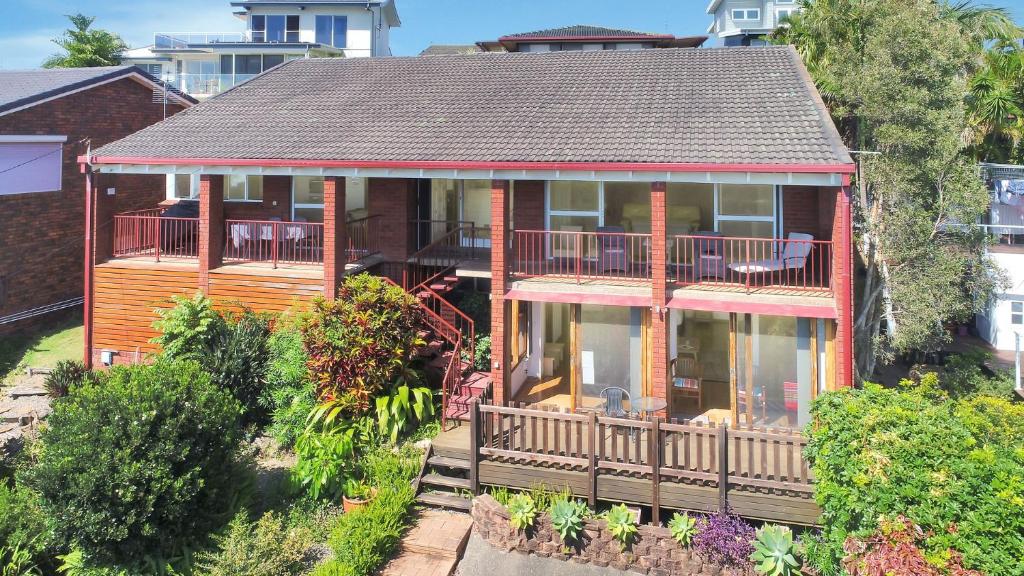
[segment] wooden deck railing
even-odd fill
[[[740,500],[740,508],[751,509],[750,500],[766,495],[779,510],[777,518],[808,524],[807,513],[787,518],[785,511],[787,497],[805,509],[813,509],[813,481],[803,454],[807,441],[797,430],[736,428],[687,422],[609,418],[593,413],[572,413],[532,408],[478,404],[471,410],[470,453],[472,467],[491,460],[522,466],[586,473],[586,487],[583,494],[592,506],[596,504],[604,484],[629,482],[633,489],[644,491],[644,496],[622,499],[651,505],[655,523],[664,502],[660,494],[667,489],[700,490],[713,505],[694,507],[707,511],[735,508],[734,500]]]
[[[118,214],[113,217],[113,257],[132,257],[145,256],[152,257],[158,262],[163,258],[175,258],[194,259],[198,258],[198,246],[199,218],[163,217],[160,209],[150,209]]]

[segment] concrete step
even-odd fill
[[[423,476],[420,483],[427,485],[470,490],[471,485],[468,479],[459,478],[432,473]]]

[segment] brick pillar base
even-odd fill
[[[324,181],[324,252],[323,256],[324,276],[324,291],[325,297],[332,299],[337,297],[338,289],[344,274],[347,257],[346,213],[345,209],[346,199],[346,182],[344,178],[327,177]]]
[[[200,207],[199,222],[198,256],[199,262],[199,289],[205,293],[209,293],[209,271],[222,265],[225,232],[224,227],[224,175],[201,175],[200,179],[199,196]]]
[[[509,180],[493,180],[491,196],[491,270],[492,274],[491,313],[491,364],[493,384],[493,397],[496,404],[503,405],[509,401],[507,381],[508,372],[506,346],[508,335],[506,326],[507,304],[504,297],[506,290],[506,259],[508,250],[509,216]]]
[[[651,395],[668,401],[668,348],[667,327],[668,321],[666,263],[667,259],[666,190],[666,182],[652,182],[651,187],[651,259],[652,281],[651,330]]]

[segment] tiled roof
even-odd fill
[[[470,54],[482,52],[482,49],[476,45],[451,45],[435,44],[429,46],[420,52],[420,56],[444,55],[463,54]]]
[[[662,38],[668,35],[604,27],[587,25],[574,25],[565,27],[541,30],[524,33],[511,34],[503,37],[509,39],[552,38],[604,37],[625,38]]]
[[[160,82],[136,66],[120,66],[84,68],[68,68],[17,70],[0,70],[0,113],[19,108],[92,85],[132,74],[138,74],[155,83]],[[181,96],[194,102],[192,98]]]
[[[181,159],[193,158],[358,161],[691,163],[740,164],[850,164],[850,158],[795,51],[789,47],[764,47],[536,53],[494,53],[426,57],[294,60],[173,117],[95,151],[96,156]]]

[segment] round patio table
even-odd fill
[[[663,398],[647,396],[637,399],[635,410],[645,413],[647,420],[655,413],[664,409],[667,408],[667,401]]]

